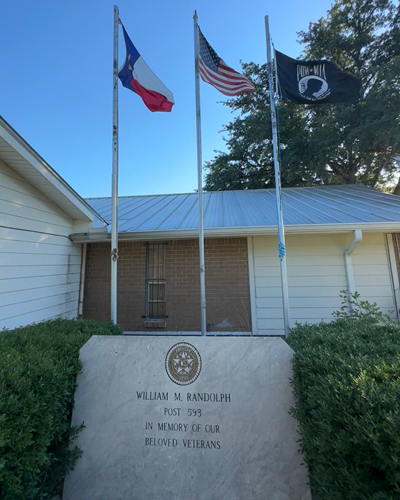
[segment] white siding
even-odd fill
[[[343,252],[352,240],[352,233],[346,234],[316,235],[287,235],[286,240],[291,324],[292,328],[296,322],[316,322],[332,320],[332,313],[341,307],[340,291],[347,287]],[[253,238],[255,291],[256,301],[257,335],[283,335],[282,301],[279,262],[277,252],[277,238],[270,236]],[[395,309],[390,271],[383,233],[363,233],[363,239],[352,255],[356,289],[361,294],[363,299],[372,302],[376,302],[383,312]]]
[[[73,244],[68,237],[73,231],[73,220],[60,209],[0,160],[0,328],[12,328],[52,318],[61,317],[73,318],[77,316],[81,257],[81,245]]]

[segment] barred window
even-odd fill
[[[146,262],[146,320],[158,320],[166,318],[166,291],[165,268],[165,255],[166,243],[147,243]]]

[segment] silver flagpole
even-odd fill
[[[118,41],[119,19],[119,11],[117,6],[114,6],[114,39],[113,62],[113,120],[112,143],[112,206],[111,229],[111,321],[117,324],[117,273],[118,251]]]
[[[266,43],[267,47],[267,57],[269,81],[270,104],[271,114],[274,162],[275,175],[276,193],[276,205],[278,224],[279,251],[281,278],[283,305],[284,328],[285,336],[289,336],[290,322],[289,300],[288,287],[286,255],[285,239],[282,208],[281,197],[281,180],[279,159],[277,137],[277,124],[273,85],[273,67],[271,57],[271,47],[269,25],[269,21],[268,16],[265,16]]]
[[[206,307],[205,284],[204,244],[203,204],[202,167],[202,151],[201,128],[200,99],[199,63],[199,34],[197,20],[198,19],[196,11],[195,11],[193,19],[194,19],[194,34],[195,56],[195,82],[196,104],[196,119],[197,141],[197,162],[198,184],[199,225],[199,247],[200,269],[200,283],[201,305],[201,332],[202,336],[206,336]]]

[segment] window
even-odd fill
[[[165,255],[166,243],[147,243],[146,262],[146,320],[164,320],[166,317],[166,295],[165,264]]]

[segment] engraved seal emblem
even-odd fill
[[[201,358],[197,349],[189,343],[181,342],[171,347],[167,354],[165,362],[166,371],[170,379],[175,383],[179,385],[187,385],[193,383],[199,376],[201,369]]]

